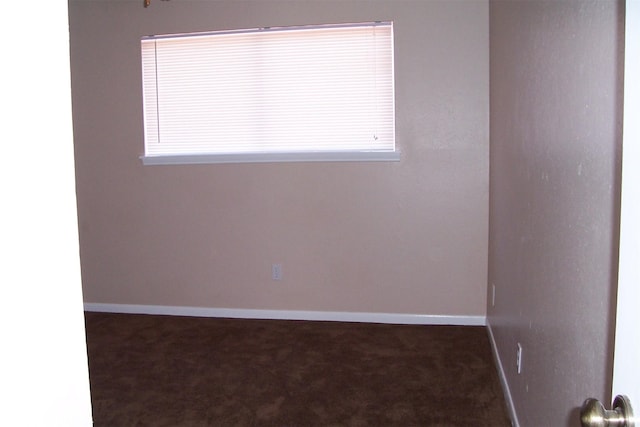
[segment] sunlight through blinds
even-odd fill
[[[144,100],[145,156],[196,154],[330,152],[353,151],[395,151],[394,126],[393,39],[392,23],[368,23],[362,24],[280,28],[144,37],[141,42]]]

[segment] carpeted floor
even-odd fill
[[[86,324],[94,423],[95,427],[164,426],[427,426],[510,426],[485,327],[426,326],[325,322],[222,319],[93,313],[86,312]]]

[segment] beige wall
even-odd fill
[[[590,395],[609,402],[614,291],[616,282],[618,231],[622,96],[623,5],[619,1],[528,2],[494,1],[490,2],[491,83],[491,143],[489,284],[496,287],[495,307],[488,303],[488,319],[494,334],[521,426],[579,425],[576,408]],[[516,346],[519,341],[523,347],[522,374],[516,372]]]
[[[73,104],[83,285],[85,302],[240,308],[471,315],[486,315],[488,207],[489,54],[488,3],[484,1],[240,1],[155,1],[145,10],[141,1],[70,1]],[[395,48],[397,143],[403,155],[400,163],[317,163],[172,166],[143,166],[138,158],[143,149],[139,38],[147,34],[373,20],[395,21]],[[271,263],[283,264],[283,281],[271,281]]]

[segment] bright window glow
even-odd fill
[[[144,102],[145,158],[168,156],[228,156],[264,154],[321,153],[395,153],[393,62],[393,32],[391,23],[360,24],[263,29],[146,37],[141,40]]]

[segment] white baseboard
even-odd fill
[[[400,324],[438,325],[481,326],[486,326],[486,316],[429,315],[421,314],[386,313],[342,312],[310,311],[275,310],[243,309],[215,308],[179,306],[138,305],[124,304],[84,303],[84,310],[91,312],[102,312],[136,314],[145,314],[203,317],[254,319],[293,320],[328,321]]]
[[[497,368],[507,407],[508,412],[511,419],[512,427],[520,427],[520,426],[510,390],[499,354],[498,350],[490,323],[487,318],[486,323],[493,355]]]

